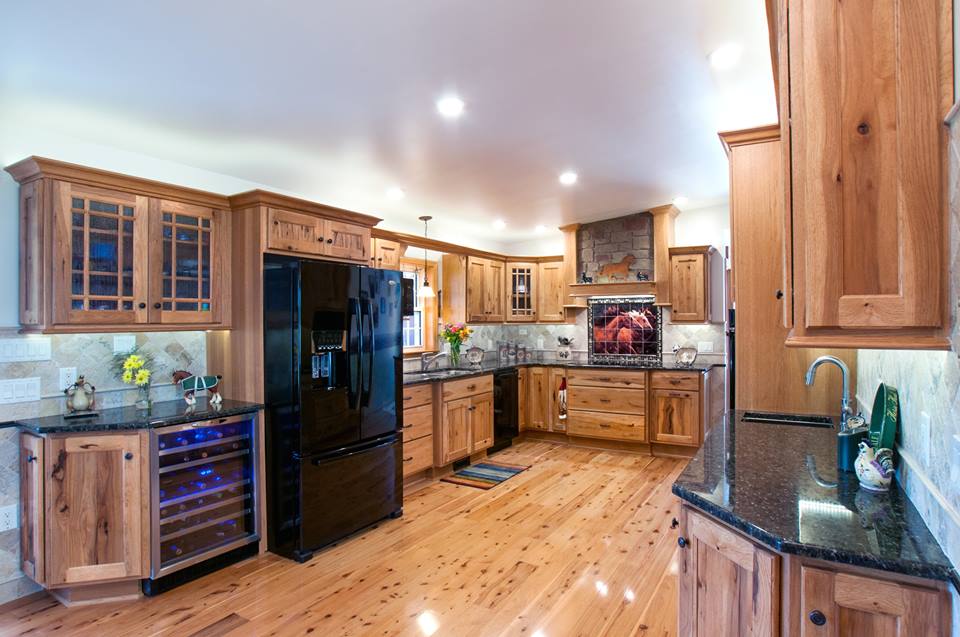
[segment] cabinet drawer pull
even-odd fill
[[[600,382],[604,382],[607,383],[612,382],[610,377],[597,377],[596,381]]]
[[[129,461],[130,459],[131,461],[134,457],[134,454],[131,452],[127,452],[124,454],[124,458]]]
[[[413,425],[411,424],[405,424],[403,427],[403,429],[408,429],[413,427]]]
[[[470,384],[472,385],[467,386],[467,390],[471,391],[475,389],[476,387],[476,385],[474,384]]]
[[[471,412],[476,410],[476,406],[472,406],[468,408],[468,411],[472,411]]]
[[[598,425],[602,428],[610,428],[611,426],[610,424],[606,423],[601,423]]]
[[[611,402],[610,399],[599,399],[599,402],[602,403],[606,404]]]
[[[410,456],[412,457],[409,457],[403,458],[403,462],[409,462],[413,461],[414,457]]]
[[[809,619],[813,624],[817,626],[821,626],[825,625],[826,621],[826,617],[823,612],[817,610],[813,610],[809,615]]]

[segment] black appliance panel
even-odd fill
[[[365,440],[401,430],[397,407],[401,403],[402,354],[401,273],[389,270],[362,268],[360,274],[359,306],[360,310],[362,372],[361,389],[361,439]]]
[[[511,445],[513,439],[519,435],[518,390],[518,373],[516,369],[494,373],[494,443],[488,452],[489,454],[507,447]]]
[[[416,292],[414,286],[414,279],[403,277],[401,278],[402,296],[402,315],[405,317],[413,316],[415,312],[415,296]]]
[[[400,438],[393,434],[380,439],[327,454],[305,457],[300,462],[301,482],[303,486],[303,511],[301,531],[301,546],[310,549],[320,548],[346,536],[376,521],[400,512],[402,508],[402,467]]]

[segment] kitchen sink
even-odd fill
[[[437,380],[457,377],[465,374],[474,373],[470,370],[458,369],[439,369],[423,372],[410,372],[404,373],[404,380],[410,382]]]
[[[788,414],[761,412],[744,412],[742,418],[742,422],[751,422],[784,425],[831,428],[835,425],[832,418],[828,416],[823,416],[799,414]]]

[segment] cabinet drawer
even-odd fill
[[[432,400],[432,383],[425,383],[416,385],[406,386],[403,387],[403,407],[404,409],[430,403]]]
[[[403,443],[402,459],[403,467],[403,477],[426,469],[432,467],[434,451],[433,448],[433,436],[429,435],[412,441]]]
[[[404,409],[403,414],[403,431],[404,441],[412,441],[433,433],[433,409],[432,404],[428,403],[420,406]]]
[[[567,431],[569,435],[641,442],[646,441],[646,424],[644,414],[612,414],[577,410],[571,409],[568,414],[567,425]]]
[[[604,370],[568,369],[566,373],[568,384],[572,386],[590,386],[641,389],[646,386],[646,372],[629,372]]]
[[[492,375],[486,375],[484,376],[467,378],[460,380],[448,381],[443,383],[442,388],[442,397],[444,401],[454,400],[479,394],[493,392],[493,386]]]
[[[698,372],[673,372],[657,371],[651,373],[651,386],[655,389],[677,389],[691,391],[699,391],[701,374]]]
[[[620,389],[593,387],[576,387],[568,390],[568,403],[570,409],[581,409],[605,412],[636,414],[644,414],[646,410],[646,392],[641,389]]]

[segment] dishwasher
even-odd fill
[[[519,434],[518,389],[518,373],[516,369],[509,369],[495,372],[493,377],[494,407],[494,443],[487,453],[492,453],[508,447]]]

